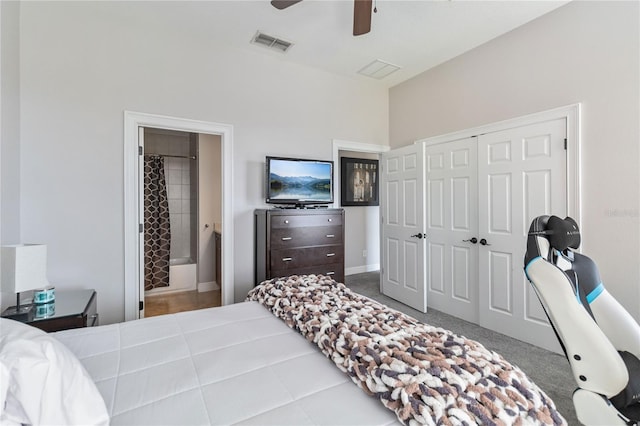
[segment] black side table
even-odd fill
[[[52,332],[75,328],[94,326],[98,325],[97,300],[97,294],[94,290],[91,289],[87,290],[56,290],[55,297],[55,314],[42,318],[35,318],[33,314],[29,316],[25,323],[41,329],[47,332]],[[35,312],[35,306],[31,309]]]

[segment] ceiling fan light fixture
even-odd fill
[[[293,43],[273,36],[268,35],[257,30],[250,43],[254,44],[269,48],[276,51],[284,53],[291,47],[293,46]]]
[[[392,73],[400,69],[401,67],[378,59],[360,69],[357,73],[362,75],[376,79],[382,79],[386,77]]]

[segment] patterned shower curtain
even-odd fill
[[[169,286],[169,265],[171,240],[170,221],[167,192],[164,168],[164,158],[159,156],[149,156],[144,158],[144,269],[145,291],[155,288]]]

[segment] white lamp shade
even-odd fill
[[[1,247],[1,287],[3,292],[19,293],[26,291],[48,287],[49,285],[46,274],[47,266],[47,250],[46,245],[38,244],[21,244],[17,245],[9,245]]]

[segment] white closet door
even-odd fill
[[[416,144],[382,153],[381,189],[382,225],[382,293],[422,312],[426,312],[425,270],[424,253],[424,184],[424,144]]]
[[[537,298],[523,274],[523,260],[526,247],[526,237],[531,220],[539,215],[550,214],[565,217],[567,207],[566,160],[565,140],[566,136],[566,119],[559,119],[478,136],[478,149],[479,253],[479,277],[480,325],[507,335],[556,351],[558,347],[555,337]]]
[[[441,144],[427,146],[425,150],[426,162],[426,231],[428,238],[426,242],[427,282],[428,306],[474,323],[478,323],[477,230],[477,142],[475,137]]]

